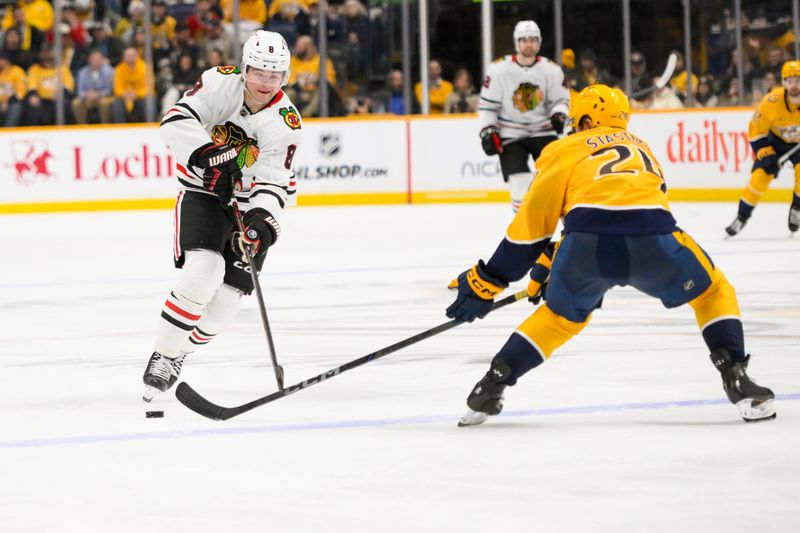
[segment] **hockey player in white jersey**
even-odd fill
[[[175,211],[174,261],[179,270],[175,285],[163,305],[155,337],[154,351],[147,364],[143,378],[145,386],[144,399],[149,402],[156,393],[165,391],[177,381],[185,357],[197,347],[208,343],[232,321],[238,309],[241,296],[254,290],[248,268],[261,269],[268,249],[280,236],[280,218],[286,204],[295,198],[295,180],[291,165],[294,154],[301,141],[301,119],[295,107],[281,89],[289,80],[290,51],[283,37],[276,33],[258,30],[244,43],[241,67],[217,67],[205,71],[197,83],[164,116],[159,131],[175,156],[179,190]],[[234,196],[243,216],[245,232],[238,233],[230,200]],[[253,252],[255,265],[247,265],[246,246]]]
[[[564,76],[559,66],[538,54],[541,44],[541,31],[533,20],[522,20],[517,23],[512,34],[517,54],[503,57],[490,66],[483,80],[479,106],[480,136],[483,149],[488,156],[499,154],[503,178],[509,185],[513,209],[516,213],[533,177],[528,162],[529,155],[536,160],[544,146],[557,139],[563,131],[569,105],[569,91],[564,85]]]

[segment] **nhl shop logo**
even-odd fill
[[[341,148],[341,141],[338,133],[323,133],[320,139],[319,151],[325,157],[332,157],[338,154]]]

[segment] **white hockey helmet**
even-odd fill
[[[515,48],[518,54],[520,52],[519,45],[519,40],[523,38],[538,38],[541,44],[541,31],[537,24],[532,20],[522,20],[517,23],[513,31],[513,36]]]
[[[288,84],[289,76],[291,53],[285,40],[279,33],[261,30],[257,30],[248,38],[243,47],[241,70],[246,77],[247,66],[262,70],[283,72],[281,86]]]

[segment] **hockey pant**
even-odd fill
[[[546,302],[517,328],[496,356],[513,369],[506,383],[512,385],[525,373],[540,364],[587,325],[594,310],[600,307],[604,294],[613,287],[629,285],[650,296],[660,299],[665,307],[672,308],[688,303],[694,310],[699,328],[710,351],[720,348],[727,349],[734,360],[743,360],[745,356],[743,333],[738,303],[734,289],[702,249],[690,236],[679,230],[671,234],[631,236],[619,236],[578,233],[568,233],[554,256],[550,280],[546,293]]]
[[[780,169],[775,165],[769,166],[758,160],[753,164],[750,180],[743,190],[740,199],[738,209],[738,216],[745,220],[749,219],[755,207],[769,187],[772,180],[776,178]],[[800,209],[800,155],[796,154],[789,159],[794,165],[794,188],[792,205]],[[776,150],[776,155],[780,157],[796,145],[782,142],[772,135],[770,143]]]

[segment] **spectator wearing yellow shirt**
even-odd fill
[[[154,63],[161,59],[169,56],[172,41],[175,36],[175,28],[177,23],[175,19],[167,14],[167,7],[166,0],[153,0],[152,4],[151,25],[153,44]]]
[[[311,37],[302,35],[296,39],[295,50],[290,62],[290,77],[288,85],[285,89],[289,96],[296,105],[302,116],[307,117],[320,116],[319,101],[319,88],[320,57]],[[335,86],[336,82],[336,72],[332,61],[328,57],[325,70],[328,84],[328,116],[339,116],[344,114],[344,107]]]
[[[430,114],[440,114],[444,112],[444,106],[447,99],[453,91],[453,85],[442,78],[442,68],[440,63],[436,60],[429,61],[429,88]],[[415,95],[421,106],[422,100],[422,85],[419,81],[415,86]]]
[[[306,35],[301,35],[297,40],[295,46],[295,54],[291,56],[289,85],[298,85],[304,90],[316,90],[319,84],[320,61],[320,57],[311,37]],[[332,61],[328,58],[326,61],[326,73],[328,81],[331,85],[336,85],[336,72]]]
[[[670,85],[675,91],[682,102],[685,102],[687,97],[687,88],[688,72],[686,71],[684,58],[683,54],[678,51],[673,51],[677,57],[675,73],[670,81]],[[697,94],[699,79],[695,74],[691,74],[691,85],[693,97]]]
[[[4,52],[0,52],[0,122],[6,127],[14,127],[20,124],[22,113],[22,102],[26,93],[26,75],[22,68],[11,63],[9,55]]]
[[[58,74],[52,49],[43,49],[40,53],[39,62],[34,64],[29,68],[27,73],[28,89],[24,108],[23,125],[55,125],[56,111],[56,98],[58,87]],[[71,94],[74,90],[74,78],[66,65],[62,65],[61,69],[62,91],[64,91],[64,116],[67,123],[74,123],[70,106]]]
[[[5,29],[6,34],[16,31],[20,40],[19,45],[22,50],[38,53],[45,41],[46,33],[38,29],[26,20],[24,11],[20,6],[16,6],[11,9],[12,17],[11,23],[9,27]]]
[[[46,33],[53,27],[54,17],[54,12],[51,3],[46,0],[20,0],[17,5],[21,8],[24,15],[25,22],[40,31]],[[6,7],[5,16],[2,23],[2,29],[5,30],[17,24],[13,15],[13,6]]]
[[[116,123],[135,122],[141,122],[145,121],[144,110],[144,104],[148,89],[148,84],[152,86],[152,79],[148,74],[145,62],[141,59],[135,46],[127,46],[123,52],[123,59],[115,69],[114,76],[114,95],[116,99],[111,106],[112,122]]]
[[[267,20],[267,2],[263,0],[239,0],[239,34],[239,42],[243,43],[252,32],[262,28]],[[234,0],[219,0],[219,6],[224,14],[224,22],[227,30],[232,30]]]

